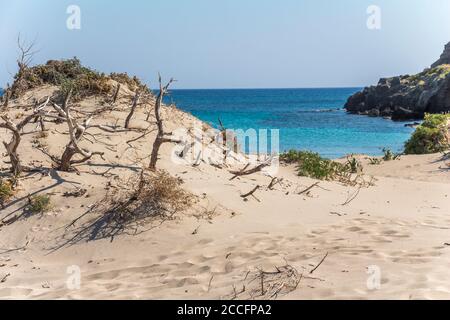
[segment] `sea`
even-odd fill
[[[363,88],[327,88],[323,89],[241,89],[173,90],[164,102],[174,104],[179,108],[218,128],[220,119],[226,129],[240,130],[279,129],[279,148],[281,152],[291,150],[308,150],[316,152],[327,158],[333,159],[338,158],[351,154],[365,154],[373,156],[383,155],[383,149],[388,148],[395,152],[402,152],[405,143],[411,135],[414,129],[405,126],[406,122],[394,122],[388,119],[348,114],[344,109],[345,103],[350,96]]]
[[[214,89],[172,90],[165,99],[165,103],[173,103],[179,108],[191,114],[219,129],[219,118],[227,129],[247,131],[253,129],[259,132],[260,129],[279,129],[279,148],[281,152],[291,150],[308,150],[316,152],[327,158],[333,159],[338,158],[351,154],[365,154],[373,156],[383,155],[383,149],[388,148],[395,152],[402,152],[405,143],[415,130],[404,125],[408,122],[395,122],[388,119],[348,114],[343,108],[347,98],[363,88],[320,88],[318,89]],[[0,88],[0,96],[4,92]]]

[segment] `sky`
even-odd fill
[[[253,0],[113,0],[0,0],[0,87],[5,85],[16,71],[17,35],[28,41],[36,40],[39,51],[34,58],[35,65],[53,59],[77,57],[86,65],[103,72],[126,72],[139,76],[153,88],[159,71],[166,78],[173,77],[177,79],[176,88],[289,88],[312,87],[359,87],[374,84],[382,77],[418,73],[438,59],[446,43],[450,41],[450,0]],[[74,4],[80,8],[80,29],[67,29],[67,7]],[[368,29],[367,20],[373,16],[366,11],[372,4],[380,8],[380,29]]]

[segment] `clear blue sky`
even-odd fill
[[[450,38],[450,0],[259,0],[127,0],[0,0],[0,86],[4,85],[15,71],[16,39],[18,32],[30,39],[37,37],[40,51],[34,63],[41,63],[47,60],[77,56],[86,64],[100,71],[125,71],[139,76],[153,85],[158,71],[167,77],[173,76],[179,80],[175,87],[182,88],[236,88],[364,86],[375,83],[379,77],[418,72],[435,61]],[[367,7],[373,3],[382,9],[382,29],[376,31],[367,29]],[[71,31],[66,28],[67,5],[76,4],[81,8],[81,30]]]

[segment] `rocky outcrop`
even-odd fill
[[[439,61],[434,64],[431,68],[427,69],[421,73],[412,76],[408,75],[381,79],[376,86],[367,87],[362,91],[357,93],[349,98],[345,106],[346,110],[351,113],[360,114],[377,117],[379,116],[388,117],[397,120],[422,119],[425,113],[441,113],[450,111],[450,42],[446,48]]]
[[[440,65],[446,64],[450,64],[450,41],[445,47],[444,51],[441,56],[439,60],[434,63],[431,67],[434,68]]]

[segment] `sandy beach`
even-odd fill
[[[234,167],[219,167],[208,164],[174,163],[172,159],[173,144],[162,145],[158,167],[183,181],[182,187],[196,198],[193,207],[168,219],[156,219],[137,230],[102,239],[83,238],[78,241],[69,241],[96,212],[82,216],[112,188],[120,188],[127,179],[134,179],[148,162],[155,133],[131,143],[126,143],[142,135],[136,131],[110,133],[94,128],[89,131],[100,143],[84,141],[84,146],[104,152],[104,159],[97,157],[76,167],[78,172],[62,172],[51,169],[49,158],[32,146],[36,144],[36,125],[32,123],[25,127],[19,151],[25,164],[49,169],[43,172],[30,174],[20,180],[18,191],[0,212],[2,222],[15,217],[14,223],[0,224],[0,299],[328,299],[450,299],[450,281],[447,277],[450,260],[450,170],[442,154],[402,156],[398,159],[371,166],[368,157],[358,156],[364,168],[364,179],[371,182],[369,186],[352,186],[333,181],[320,181],[298,176],[293,165],[281,165],[276,177],[281,181],[269,189],[272,178],[260,172],[230,180],[233,176],[229,171],[242,169],[243,164],[237,162]],[[51,154],[60,154],[68,140],[65,126],[47,123],[48,136],[40,140]],[[194,126],[199,120],[173,107],[163,107],[162,114],[168,131]],[[41,215],[22,216],[29,195],[48,194],[52,200],[52,209]],[[8,114],[13,120],[20,113],[28,113],[24,106],[30,98],[43,98],[56,92],[57,88],[48,86],[29,92],[9,109]],[[104,125],[116,123],[128,115],[129,100],[121,99],[113,110],[93,118],[93,124]],[[77,114],[94,111],[99,104],[95,97],[81,101],[75,108]],[[139,107],[132,121],[132,127],[144,129],[148,126],[144,107]],[[262,287],[255,281],[262,272],[269,278],[273,272],[278,278],[273,281],[282,288]],[[81,272],[79,287],[73,289],[69,284],[74,269]],[[8,166],[6,155],[0,161],[0,167],[6,170]],[[257,187],[254,197],[240,197]],[[85,188],[82,196],[73,196],[73,192]],[[1,138],[8,136],[7,130],[0,129]],[[131,94],[122,87],[121,95]]]

